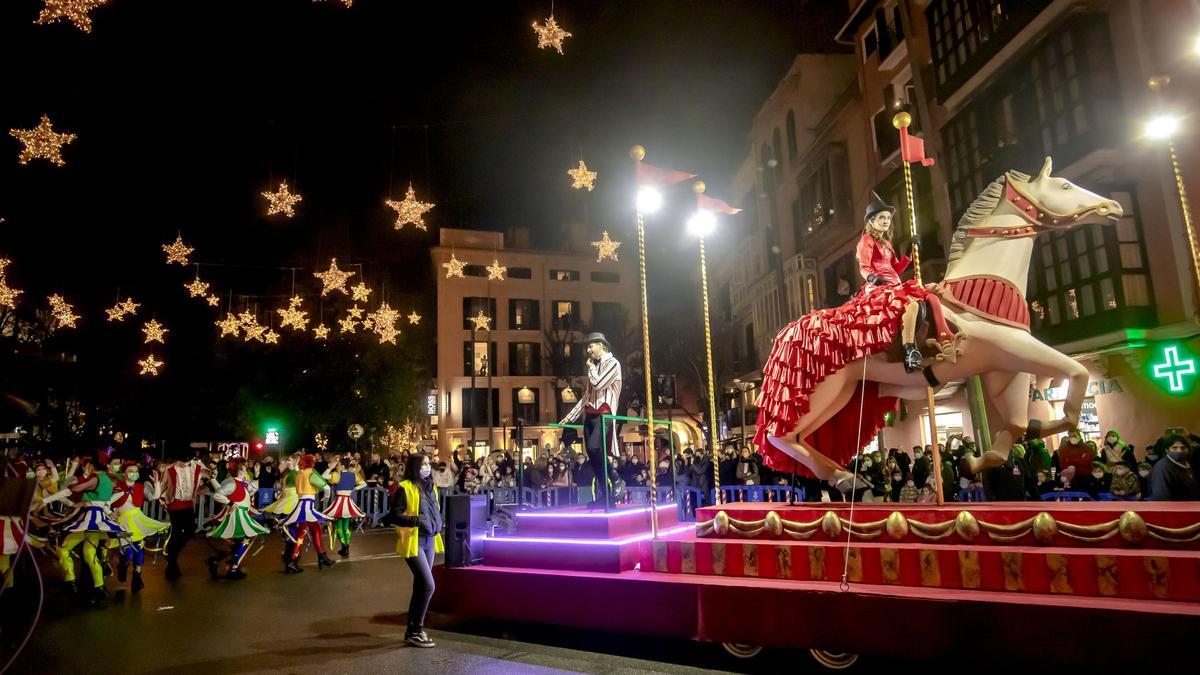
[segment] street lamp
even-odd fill
[[[644,214],[651,214],[657,212],[661,207],[663,203],[663,198],[661,193],[657,189],[647,186],[639,189],[636,197],[638,209]]]
[[[658,210],[662,205],[663,199],[661,193],[649,186],[641,186],[636,195],[636,221],[638,242],[643,361],[646,394],[644,405],[649,436],[647,452],[650,467],[658,467],[654,444],[654,428],[652,374],[649,335],[649,324],[646,271],[644,215]],[[657,505],[657,472],[653,468],[650,472],[651,484],[649,505],[650,509],[651,533],[653,540],[658,538]],[[630,156],[635,164],[635,176],[641,176],[641,163],[646,154],[645,148],[635,144],[630,151]],[[607,469],[604,476],[598,479],[608,482]],[[611,494],[606,487],[605,494]]]
[[[1145,129],[1147,137],[1158,140],[1165,140],[1168,148],[1187,237],[1193,270],[1193,279],[1196,285],[1196,291],[1200,295],[1200,248],[1197,243],[1184,182],[1174,142],[1174,136],[1180,131],[1181,121],[1177,116],[1169,114],[1161,114],[1152,118],[1147,124]],[[1158,76],[1150,79],[1149,86],[1152,92],[1159,95],[1171,79],[1166,76]]]
[[[1178,131],[1180,126],[1180,122],[1179,118],[1173,115],[1163,114],[1155,117],[1148,121],[1145,126],[1145,133],[1147,137],[1157,140],[1170,140]]]
[[[720,486],[719,457],[716,435],[718,426],[716,418],[715,383],[713,368],[711,329],[706,261],[705,238],[716,229],[716,216],[710,211],[701,208],[687,221],[687,231],[698,238],[700,261],[707,376],[708,380],[709,418],[708,438],[712,457],[715,503],[722,503]],[[692,185],[699,205],[706,187],[702,181],[698,181]]]
[[[1200,33],[1193,39],[1192,51],[1194,56],[1200,57]]]

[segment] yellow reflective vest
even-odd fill
[[[418,549],[419,527],[394,527],[398,537],[396,549],[397,554],[405,558],[410,558],[418,556]],[[410,480],[404,480],[399,485],[399,489],[403,490],[406,498],[406,509],[404,515],[409,516],[419,516],[420,501],[421,497],[419,488]],[[435,533],[434,538],[434,547],[435,553],[444,553],[444,545],[441,533]],[[436,484],[433,488],[434,499],[439,499]]]

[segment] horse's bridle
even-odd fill
[[[1068,225],[1093,212],[1108,216],[1109,208],[1103,201],[1096,205],[1085,207],[1068,214],[1059,214],[1040,207],[1036,204],[1017,187],[1017,182],[1011,172],[1005,175],[1005,201],[1012,206],[1029,224],[1023,227],[1003,228],[975,227],[966,229],[966,237],[987,237],[1013,239],[1036,237],[1042,229],[1058,229],[1061,225]]]

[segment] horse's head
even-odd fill
[[[1036,177],[1024,181],[1010,172],[1008,176],[1010,185],[1023,200],[1009,198],[1010,202],[1037,226],[1046,229],[1069,229],[1079,225],[1095,223],[1114,223],[1123,216],[1123,207],[1116,201],[1096,194],[1078,186],[1064,178],[1051,176],[1052,162],[1051,157],[1046,157],[1042,170]]]

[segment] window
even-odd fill
[[[758,363],[758,360],[755,351],[755,336],[753,324],[751,323],[744,326],[744,348],[745,350],[744,355],[745,363],[750,364]]]
[[[955,214],[962,214],[985,187],[984,158],[981,154],[977,112],[972,108],[957,116],[943,128],[944,147],[947,151],[947,178],[949,185],[950,201]]]
[[[495,376],[495,372],[491,370],[495,363],[496,349],[496,342],[489,343],[482,341],[464,341],[464,376],[486,377],[490,372]]]
[[[933,0],[926,11],[929,28],[935,76],[940,100],[944,101],[966,81],[1040,12],[1050,4],[1048,0]]]
[[[541,374],[541,347],[540,343],[519,342],[509,343],[509,374],[513,376],[537,376]]]
[[[830,162],[827,158],[810,174],[804,180],[800,187],[800,221],[803,225],[801,230],[795,233],[801,238],[816,231],[822,227],[832,212],[833,199]]]
[[[789,110],[786,117],[786,128],[788,147],[788,153],[789,161],[795,161],[798,151],[796,122],[794,110]]]
[[[488,273],[485,266],[473,264],[469,264],[464,267],[463,271],[465,276],[476,277],[487,277]]]
[[[490,317],[489,328],[493,330],[499,328],[496,324],[496,302],[494,298],[471,297],[463,297],[463,329],[474,329],[474,324],[470,319],[477,316],[482,312],[485,316]]]
[[[625,315],[621,303],[605,302],[592,302],[591,326],[595,330],[603,332],[611,339],[619,331],[623,330]]]
[[[553,328],[559,330],[580,330],[580,310],[578,301],[553,301],[554,314],[552,320]]]
[[[463,425],[467,427],[488,427],[488,388],[477,388],[463,387],[462,392],[462,411]],[[491,388],[491,418],[490,426],[500,427],[499,389]]]
[[[555,281],[576,281],[580,280],[580,273],[576,270],[560,270],[552,269],[549,273],[550,280]]]
[[[772,158],[775,158],[777,161],[783,157],[781,135],[780,129],[776,127],[773,132],[772,137]],[[777,166],[775,173],[776,182],[777,181],[781,180],[784,172],[779,171]]]
[[[509,303],[509,328],[513,330],[540,330],[540,304],[538,300],[526,299],[511,299]]]
[[[531,268],[525,267],[511,267],[507,270],[506,277],[513,279],[532,279],[532,272]]]
[[[868,24],[868,28],[861,38],[862,52],[862,60],[866,64],[872,56],[878,51],[878,35],[874,22]]]
[[[559,344],[557,348],[560,352],[560,356],[567,369],[568,373],[572,375],[582,372],[586,351],[583,345],[576,343],[565,342]]]
[[[620,279],[620,275],[616,272],[598,271],[594,271],[590,273],[590,278],[592,282],[607,283],[619,283]]]
[[[514,424],[519,420],[525,425],[534,425],[539,423],[540,397],[540,389],[536,387],[520,387],[512,389],[512,407]],[[524,390],[526,398],[532,394],[532,403],[522,403],[520,399]]]
[[[878,37],[879,58],[881,62],[886,60],[894,50],[904,44],[904,34],[900,6],[894,3],[888,7],[875,9],[875,31]]]

